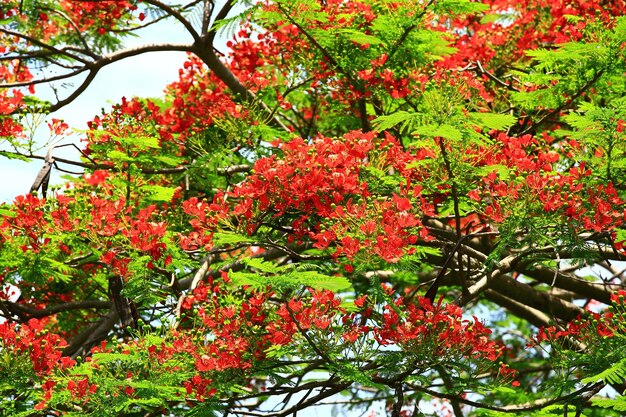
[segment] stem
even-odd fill
[[[448,175],[450,183],[454,209],[456,238],[459,242],[462,236],[461,221],[461,217],[459,207],[459,197],[454,174],[447,154],[446,145],[442,137],[440,138],[439,145],[444,163],[446,171]],[[458,269],[462,285],[462,290],[465,295],[467,293],[467,289],[463,267],[462,253],[458,252]]]

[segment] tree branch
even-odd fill
[[[520,135],[528,134],[535,131],[539,126],[548,121],[553,117],[559,115],[559,113],[568,108],[572,105],[577,98],[578,98],[592,86],[596,83],[606,70],[606,68],[603,68],[595,73],[594,77],[586,82],[572,97],[563,104],[554,109],[550,112],[545,115],[537,122],[528,126]]]
[[[190,22],[177,10],[170,6],[158,0],[143,0],[145,3],[150,4],[164,11],[168,14],[173,17],[181,23],[187,30],[193,38],[195,42],[200,42],[201,37]]]
[[[592,385],[588,384],[570,394],[550,399],[542,399],[534,401],[530,403],[505,406],[501,407],[475,401],[458,396],[441,393],[422,386],[411,384],[410,387],[416,391],[425,393],[433,397],[438,398],[453,399],[461,403],[478,408],[502,412],[514,413],[527,412],[539,410],[553,404],[562,403],[577,398],[582,394],[588,392],[593,391],[599,387],[604,387],[603,383],[597,383]]]
[[[48,50],[55,54],[68,57],[76,60],[84,64],[88,64],[88,61],[77,55],[70,53],[66,50],[62,50],[55,47],[23,33],[17,32],[11,30],[0,28],[0,32],[10,36],[22,39],[35,45]]]
[[[115,308],[111,308],[108,314],[98,321],[94,323],[82,332],[75,336],[67,347],[63,351],[63,356],[70,356],[73,358],[85,353],[93,346],[99,342],[105,339],[110,331],[118,321],[119,317],[116,312]]]
[[[219,11],[216,15],[212,20],[215,22],[226,18],[234,6],[234,2],[231,0],[227,0],[223,7]],[[205,27],[205,23],[203,20],[203,37],[206,34],[207,43],[208,42],[212,45],[216,35],[218,31],[214,30],[208,31],[212,28],[209,26],[210,22],[206,22],[206,29]],[[209,14],[209,20],[211,17]]]
[[[540,311],[528,306],[524,303],[519,302],[503,295],[496,291],[488,289],[484,293],[486,298],[505,308],[515,315],[527,321],[533,325],[539,328],[543,326],[546,327],[550,324],[550,317]]]
[[[592,298],[605,304],[610,304],[610,297],[614,291],[622,287],[619,285],[601,284],[593,283],[577,277],[575,275],[553,270],[543,265],[535,265],[520,269],[521,273],[540,282],[556,287],[573,292],[582,297],[588,298]]]
[[[529,285],[516,280],[508,275],[503,274],[491,280],[489,287],[492,289],[513,300],[565,321],[570,321],[583,314],[584,310],[576,305],[544,292],[536,290]]]
[[[41,318],[67,311],[87,309],[107,309],[111,307],[111,301],[91,300],[83,300],[85,301],[80,301],[64,303],[41,309],[37,309],[26,305],[10,302],[5,302],[13,309],[18,310],[26,314],[31,318]]]

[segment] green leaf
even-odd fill
[[[595,375],[582,379],[580,382],[584,384],[597,382],[601,380],[608,384],[614,384],[620,383],[626,380],[626,357],[620,361],[614,364],[609,368]]]
[[[516,117],[512,115],[508,114],[482,113],[474,112],[470,112],[469,115],[470,119],[481,127],[491,130],[505,130],[516,123],[517,121]]]
[[[67,265],[63,263],[50,258],[43,258],[54,271],[53,277],[63,282],[68,283],[72,281],[72,268]]]
[[[176,191],[176,188],[159,186],[160,185],[148,185],[141,187],[141,190],[146,193],[146,199],[151,201],[166,202],[170,202],[173,196]]]
[[[126,153],[116,150],[112,150],[107,153],[107,155],[111,160],[124,162],[133,161],[133,158],[126,154]]]
[[[260,258],[245,258],[241,261],[248,266],[253,268],[261,272],[268,273],[277,273],[281,271],[281,268],[273,262],[266,261]]]
[[[367,387],[370,387],[382,390],[386,388],[383,384],[377,383],[372,381],[368,375],[350,363],[346,363],[345,365],[337,368],[337,371],[343,380],[355,382]]]
[[[618,396],[614,399],[610,398],[591,398],[592,405],[597,406],[603,408],[611,408],[618,412],[622,412],[626,411],[626,397],[622,396]]]
[[[461,131],[455,127],[447,124],[441,124],[436,130],[434,135],[457,141],[463,140],[463,135]]]
[[[111,363],[116,362],[135,362],[141,360],[141,356],[138,354],[109,353],[108,353],[95,353],[92,357],[92,362],[102,365]]]
[[[144,410],[148,410],[155,407],[160,407],[166,402],[162,399],[157,397],[153,397],[151,398],[137,398],[129,399],[114,408],[118,412],[125,412],[130,411],[130,409],[136,406],[140,407]]]
[[[566,21],[571,24],[575,24],[579,22],[584,20],[585,18],[581,16],[568,14],[563,15],[564,18],[565,16]]]
[[[304,272],[295,271],[287,276],[289,277],[295,277],[300,284],[318,290],[324,289],[336,292],[349,288],[351,284],[349,280],[342,276],[330,276],[314,271],[302,271]]]
[[[495,171],[500,179],[504,180],[508,179],[511,173],[511,169],[504,165],[498,164],[493,165],[489,165],[481,167],[476,170],[477,174],[482,176],[486,176],[490,174]]]
[[[618,242],[626,241],[626,230],[624,229],[615,229],[616,237],[615,241]]]
[[[374,45],[378,45],[383,43],[383,41],[376,37],[371,35],[366,34],[357,30],[351,29],[346,29],[341,32],[348,35],[348,39],[353,42],[363,45],[365,44]]]
[[[31,162],[31,160],[24,156],[11,152],[4,151],[0,151],[0,155],[9,159],[17,159],[26,162]]]
[[[9,209],[7,209],[0,207],[0,216],[7,217],[16,217],[17,215],[16,213]]]
[[[182,158],[175,157],[167,155],[156,155],[155,159],[169,166],[178,166],[182,162]]]
[[[399,124],[407,121],[411,119],[415,114],[404,111],[399,111],[389,115],[381,116],[377,118],[373,121],[374,128],[378,131],[384,131],[392,128]]]
[[[266,280],[264,280],[262,276],[258,275],[259,274],[230,270],[228,276],[234,286],[250,286],[254,289],[262,288],[265,285],[269,285]]]
[[[268,358],[277,359],[275,358],[280,358],[285,355],[284,346],[280,345],[272,345],[269,347],[264,351]],[[291,347],[288,348],[291,349]]]
[[[212,237],[213,244],[216,246],[230,245],[245,242],[250,242],[252,241],[249,236],[242,235],[234,233],[228,232],[215,232]]]
[[[310,264],[299,264],[296,270],[293,265],[279,266],[271,262],[265,261],[259,258],[246,258],[242,262],[258,271],[256,273],[236,271],[229,271],[229,277],[236,286],[250,286],[253,288],[262,288],[268,285],[279,288],[283,288],[310,287],[317,290],[327,289],[336,292],[349,288],[351,284],[347,278],[340,276],[329,276],[317,271],[306,269],[317,266]]]
[[[360,310],[360,308],[356,306],[353,300],[349,300],[351,301],[343,301],[340,305],[339,307],[344,309],[348,312],[355,312]]]
[[[441,137],[455,141],[460,141],[463,139],[463,135],[461,131],[455,127],[451,125],[445,124],[438,125],[434,124],[426,124],[428,125],[418,126],[412,133],[419,135],[431,137]]]
[[[516,392],[514,389],[506,386],[498,386],[491,391],[495,393],[511,394]]]
[[[489,10],[489,5],[478,2],[467,0],[440,0],[434,3],[436,10],[442,10],[454,14],[462,14],[475,13],[484,11]]]
[[[155,149],[159,149],[160,147],[158,138],[154,137],[146,136],[131,136],[127,137],[119,137],[117,138],[121,143],[132,146],[136,150],[144,150],[150,148]]]

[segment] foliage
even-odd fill
[[[625,141],[626,1],[461,0],[281,0],[254,2],[174,1],[5,1],[0,8],[0,156],[45,163],[29,192],[0,207],[0,416],[116,416],[187,415],[286,416],[323,405],[346,415],[393,416],[622,415],[626,408],[626,296],[623,263],[626,259],[626,156]],[[81,95],[104,66],[142,53],[176,50],[190,55],[161,99],[123,98],[111,110],[95,116],[82,136],[80,156],[73,160],[54,157],[70,126],[49,117],[50,141],[37,144],[29,120],[41,121]],[[194,40],[188,44],[152,44],[126,49],[123,43],[139,29],[165,20],[181,25]],[[47,186],[51,170],[69,171],[83,169],[59,189]],[[40,84],[52,85],[60,95],[54,103],[36,96]],[[219,33],[230,38],[223,54],[214,46]]]

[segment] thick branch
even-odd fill
[[[108,164],[98,163],[90,163],[58,157],[54,158],[55,163],[61,163],[79,167],[91,170],[107,170],[114,171],[120,169],[117,166]],[[141,167],[139,169],[142,174],[151,175],[164,174],[162,175],[175,174],[181,174],[189,170],[191,166],[178,166],[180,167],[168,168],[157,168]],[[253,168],[249,165],[242,164],[225,167],[216,169],[219,175],[229,176],[238,173],[248,173]],[[45,160],[46,157],[41,155],[27,154],[6,151],[7,154],[25,157],[30,159]]]
[[[195,53],[220,80],[241,100],[250,103],[254,103],[256,96],[245,87],[222,61],[217,56],[211,44],[206,42],[195,42],[191,51]],[[275,116],[270,119],[271,124],[287,132],[291,131]],[[259,104],[266,114],[272,115],[272,110],[262,101],[258,101]]]
[[[93,324],[73,338],[69,345],[63,350],[63,355],[75,357],[87,352],[90,348],[106,338],[108,334],[115,325],[119,319],[115,308],[111,308],[108,314],[98,321]]]
[[[226,271],[240,271],[245,268],[246,264],[240,261],[235,261],[218,269],[212,270],[207,269],[205,274],[199,279],[206,279],[209,277],[216,278],[220,276],[221,272]],[[267,261],[276,259],[286,255],[282,249],[272,248],[274,249],[269,249],[260,254],[252,256],[254,258],[261,258]],[[179,289],[184,290],[189,289],[195,277],[189,277],[179,281]],[[304,248],[298,248],[300,249],[295,249],[295,251],[306,249]]]
[[[351,384],[351,382],[343,382],[336,385],[336,381],[328,381],[327,385],[325,390],[323,390],[317,395],[308,399],[307,401],[301,402],[277,414],[276,413],[276,417],[286,417],[290,415],[296,415],[297,411],[305,409],[320,402],[322,400],[329,397],[334,395],[348,388]]]
[[[550,399],[542,399],[524,404],[512,405],[500,407],[485,403],[482,403],[458,396],[441,393],[419,385],[410,384],[410,387],[416,391],[423,392],[435,398],[445,398],[451,400],[455,400],[459,402],[473,407],[503,412],[514,413],[528,412],[542,409],[552,404],[563,403],[579,398],[583,393],[592,392],[605,385],[601,383],[597,383],[593,385],[586,385],[571,394]]]
[[[484,293],[487,299],[505,308],[515,315],[527,321],[537,327],[548,326],[550,322],[550,317],[540,311],[528,306],[524,303],[519,302],[505,296],[494,290],[487,289]]]
[[[403,43],[407,40],[410,33],[417,28],[417,24],[412,24],[404,29],[403,33],[400,37],[394,44],[391,48],[391,50],[388,55],[388,59],[387,62],[389,62],[392,57],[396,54]],[[429,0],[422,10],[414,19],[417,20],[421,19],[426,13],[428,9],[434,2],[434,0]]]
[[[612,292],[622,287],[620,286],[594,283],[586,281],[571,274],[553,270],[547,267],[540,265],[535,265],[530,267],[520,270],[521,273],[543,283],[573,292],[585,298],[591,298],[609,305]]]
[[[193,45],[193,52],[197,55],[222,82],[237,95],[245,101],[252,101],[254,98],[254,94],[247,89],[235,76],[225,64],[218,58],[211,45],[206,45],[204,41]]]
[[[464,69],[473,70],[480,75],[485,75],[497,84],[508,89],[512,91],[520,91],[510,83],[508,83],[495,76],[495,75],[485,69],[482,65],[480,61],[476,61],[476,66],[469,66]]]
[[[11,83],[4,83],[0,85],[0,88],[16,88],[47,83],[51,83],[57,81],[68,79],[81,74],[90,69],[87,67],[82,67],[78,69],[69,73],[54,76],[41,78],[28,81],[17,82]]]
[[[115,62],[131,57],[138,56],[145,53],[164,51],[173,51],[190,52],[193,47],[189,44],[149,44],[138,47],[125,49],[103,56],[75,71],[52,78],[47,78],[39,80],[32,80],[24,85],[36,84],[48,81],[54,81],[71,78],[85,71],[90,71],[86,78],[81,84],[70,96],[51,105],[47,110],[53,112],[71,103],[84,92],[94,79],[100,69]],[[54,50],[61,55],[72,56],[66,52],[56,49]],[[16,86],[17,82],[10,85],[6,84],[0,87]]]
[[[293,18],[293,15],[283,8],[281,4],[277,2],[277,6],[290,23],[297,27],[299,31],[303,34],[312,45],[321,52],[325,59],[336,69],[347,78],[350,84],[356,89],[363,92],[363,86],[359,84],[352,74],[348,71],[332,56],[328,50],[317,41],[314,36],[313,36]],[[363,98],[358,98],[357,103],[360,120],[363,131],[370,131],[371,127],[367,116],[366,103]]]
[[[66,98],[57,102],[48,108],[48,112],[54,112],[71,103],[83,93],[88,87],[95,78],[99,69],[100,68],[96,68],[91,70],[81,85],[71,94]]]
[[[548,315],[558,318],[565,321],[570,321],[583,314],[584,310],[573,304],[544,292],[536,290],[529,285],[518,281],[509,276],[504,274],[491,280],[490,288],[511,299],[527,306],[543,312]]]
[[[11,303],[7,302],[12,309],[18,310],[26,314],[31,318],[41,318],[62,312],[74,310],[91,309],[106,309],[111,307],[111,303],[108,301],[94,300],[85,300],[74,302],[64,303],[41,309],[36,309],[29,306],[16,303]]]

